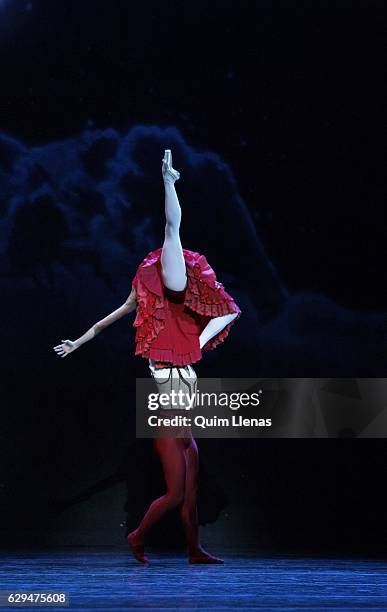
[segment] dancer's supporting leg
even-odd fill
[[[136,559],[143,563],[147,563],[148,559],[144,554],[144,541],[151,527],[168,511],[182,503],[184,496],[186,462],[184,452],[184,446],[182,438],[155,438],[154,444],[162,463],[164,476],[167,490],[164,495],[153,501],[136,530],[130,533],[127,539],[129,544]]]
[[[164,156],[162,169],[165,191],[165,215],[166,219],[165,236],[161,256],[162,276],[164,285],[168,288],[175,291],[180,291],[185,288],[187,279],[185,262],[181,244],[179,232],[181,220],[181,210],[174,183],[180,176],[178,172],[172,168],[172,156],[170,151],[166,150]]]
[[[188,552],[190,556],[196,553],[199,547],[198,530],[197,501],[198,461],[198,452],[195,440],[192,438],[185,441],[186,447],[184,453],[186,466],[184,499],[181,508],[181,519],[185,531],[188,548]]]
[[[197,564],[208,564],[223,563],[222,559],[213,556],[203,549],[199,542],[198,525],[197,500],[198,468],[198,451],[195,439],[192,437],[185,440],[185,455],[186,469],[184,499],[181,508],[181,519],[185,531],[188,548],[189,562]]]

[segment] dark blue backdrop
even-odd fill
[[[382,206],[380,60],[379,22],[382,2],[263,2],[129,3],[22,1],[0,2],[0,55],[2,63],[0,155],[2,333],[3,361],[1,451],[2,541],[51,542],[115,541],[121,534],[119,520],[133,521],[159,476],[143,491],[144,475],[133,470],[143,456],[148,476],[156,469],[152,458],[134,438],[134,378],[147,372],[145,363],[133,357],[132,318],[126,318],[64,361],[57,358],[51,348],[63,338],[74,338],[125,300],[137,265],[148,251],[160,245],[163,233],[163,198],[160,165],[164,147],[173,148],[175,165],[183,175],[177,186],[183,210],[182,239],[185,247],[203,252],[244,312],[226,344],[201,361],[199,375],[363,377],[384,375],[386,361],[385,210]],[[214,528],[219,537],[228,531],[234,545],[283,546],[375,551],[380,547],[382,528],[381,484],[385,475],[385,447],[376,441],[266,441],[203,443],[202,521],[212,521],[224,510]],[[125,482],[134,478],[139,495],[125,494]],[[248,529],[242,519],[246,505],[250,507]]]

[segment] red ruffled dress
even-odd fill
[[[241,311],[233,299],[225,290],[222,284],[217,281],[215,273],[203,255],[183,248],[187,274],[187,285],[183,291],[172,291],[164,286],[161,273],[161,247],[148,254],[139,266],[132,282],[136,290],[137,312],[133,325],[136,330],[135,341],[136,345],[135,354],[153,360],[156,368],[188,365],[201,360],[203,349],[213,349],[227,337],[231,326],[240,317]],[[200,349],[199,336],[211,318],[237,312],[237,316]]]

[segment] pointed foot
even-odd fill
[[[145,556],[143,544],[137,536],[135,532],[131,532],[127,537],[128,544],[131,549],[132,553],[136,560],[143,564],[149,564],[149,559]]]

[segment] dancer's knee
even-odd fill
[[[179,237],[180,219],[179,220],[169,221],[166,223],[165,228],[165,239],[167,242],[171,240],[173,241]]]

